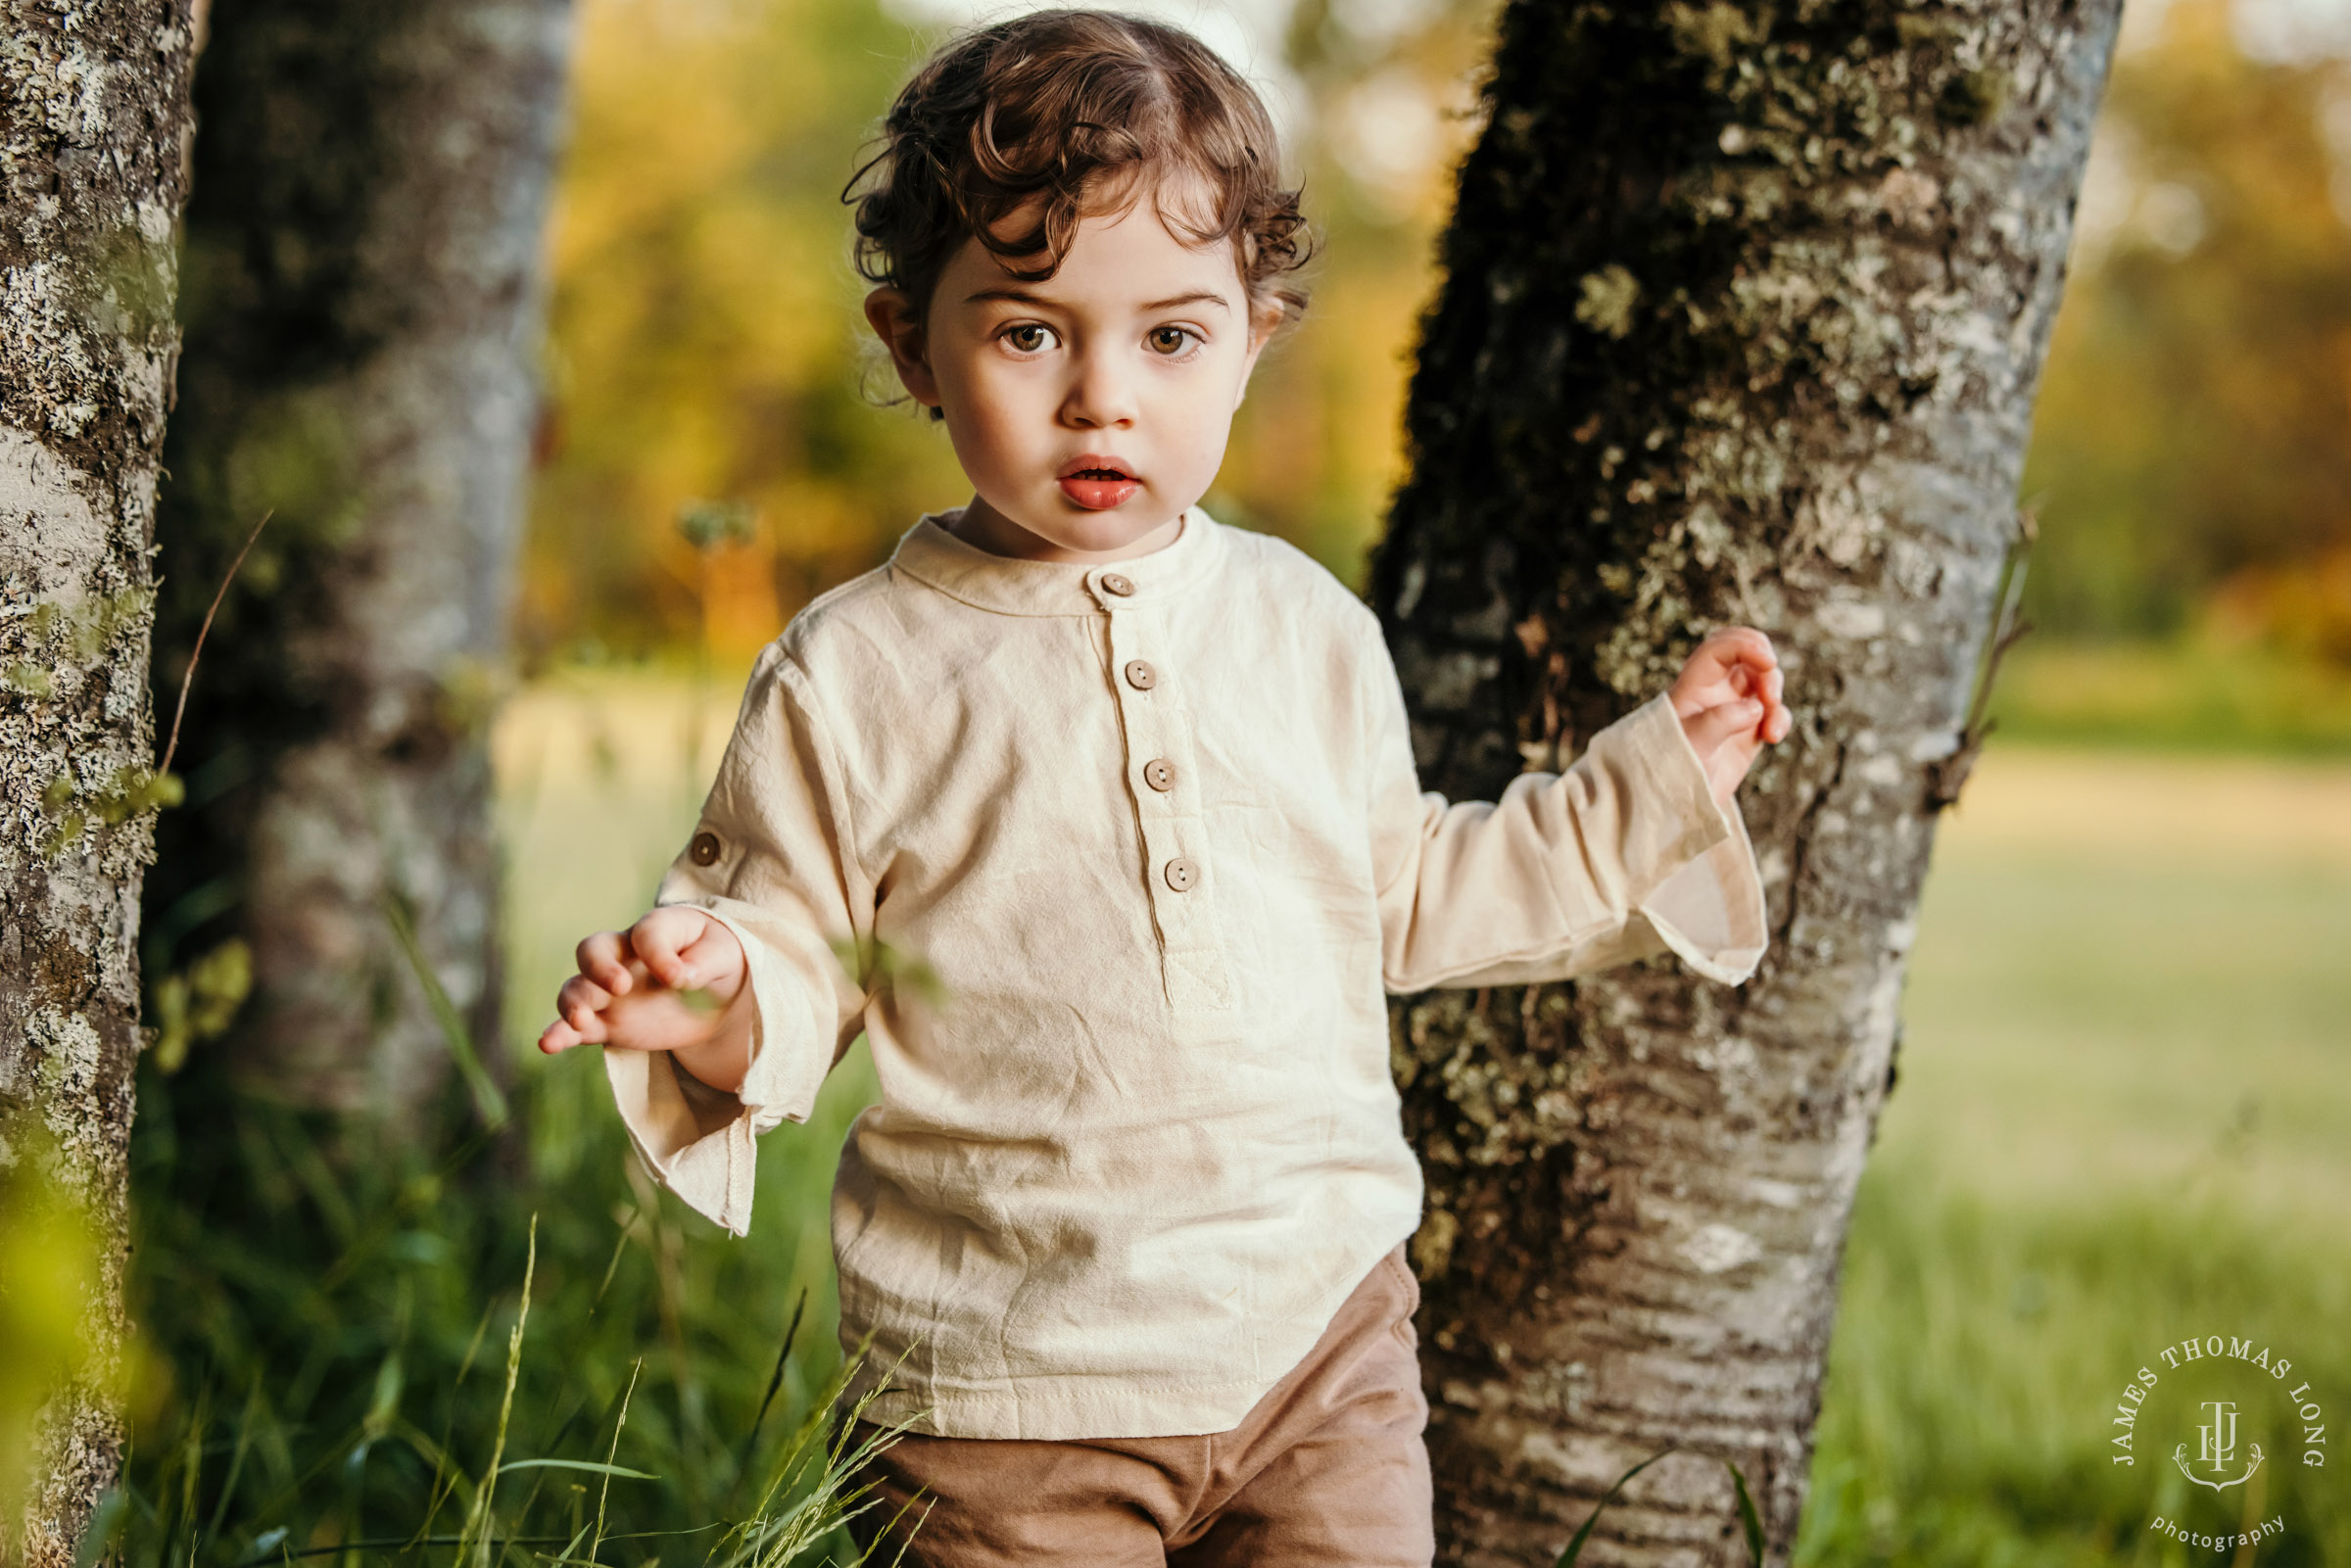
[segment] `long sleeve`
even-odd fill
[[[1370,657],[1380,689],[1373,694],[1372,851],[1383,939],[1383,980],[1389,992],[1557,980],[1670,948],[1702,975],[1734,984],[1751,975],[1767,943],[1760,879],[1741,816],[1714,803],[1703,768],[1664,693],[1604,729],[1565,772],[1521,774],[1492,802],[1453,802],[1418,787],[1401,690],[1383,648]]]
[[[654,902],[697,906],[723,922],[744,946],[754,1004],[750,1065],[738,1093],[719,1092],[684,1073],[667,1053],[606,1049],[604,1059],[618,1108],[635,1147],[657,1178],[692,1207],[737,1234],[746,1232],[751,1206],[755,1136],[787,1120],[806,1120],[824,1079],[861,1028],[866,992],[842,962],[872,937],[873,892],[857,864],[849,824],[846,781],[805,677],[778,643],[767,648],[752,673],[737,724],[694,836],[663,879]]]

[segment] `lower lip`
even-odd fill
[[[1112,509],[1122,504],[1140,490],[1140,481],[1132,479],[1100,479],[1080,475],[1062,478],[1058,482],[1064,494],[1080,506],[1092,510]]]

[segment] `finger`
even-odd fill
[[[1726,641],[1726,650],[1758,682],[1780,667],[1776,651],[1767,636],[1754,628],[1740,627],[1731,629]]]
[[[623,933],[607,930],[599,932],[581,941],[575,955],[579,973],[614,995],[626,994],[631,987],[631,977],[627,970]]]
[[[592,1031],[583,1031],[568,1018],[559,1018],[543,1031],[538,1043],[543,1052],[553,1054],[584,1044],[601,1044],[609,1035],[603,1026],[601,1014],[586,1015],[598,1026]]]
[[[585,1035],[590,1027],[590,1021],[611,1005],[611,992],[585,975],[571,975],[559,992],[554,992],[554,1015]]]
[[[647,914],[631,929],[629,936],[636,955],[658,981],[674,988],[690,988],[694,983],[691,967],[682,952],[713,923],[705,913],[686,906],[666,906]]]
[[[594,1010],[576,1007],[565,1012],[561,1021],[570,1030],[578,1043],[605,1043],[609,1038],[609,1030],[603,1015]]]
[[[1677,713],[1686,719],[1730,698],[1761,696],[1761,681],[1779,666],[1767,636],[1751,627],[1726,627],[1709,634],[1690,655],[1674,684],[1672,694]]]
[[[602,1044],[611,1049],[663,1053],[708,1039],[713,1022],[707,1011],[691,1005],[680,991],[648,984],[635,997],[625,999],[603,1016]]]
[[[558,1014],[567,1015],[575,1008],[585,1007],[591,1012],[602,1010],[610,1005],[613,999],[610,991],[582,975],[575,975],[566,980],[558,992],[557,1003]]]
[[[1763,713],[1762,703],[1752,698],[1723,703],[1707,709],[1684,723],[1695,749],[1703,757],[1710,757],[1727,741],[1738,736],[1753,733]]]
[[[711,918],[680,954],[688,977],[683,983],[695,986],[710,986],[741,975],[744,966],[742,943],[722,922]]]

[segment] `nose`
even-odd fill
[[[1092,429],[1130,427],[1137,414],[1135,386],[1128,372],[1117,362],[1117,356],[1090,347],[1071,357],[1072,377],[1059,413],[1064,423],[1074,428]]]

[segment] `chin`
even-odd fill
[[[1125,507],[1104,511],[1087,510],[1071,504],[1059,516],[1043,521],[1043,526],[1032,526],[1032,531],[1068,549],[1095,553],[1122,548],[1171,522],[1177,513],[1162,515]]]

